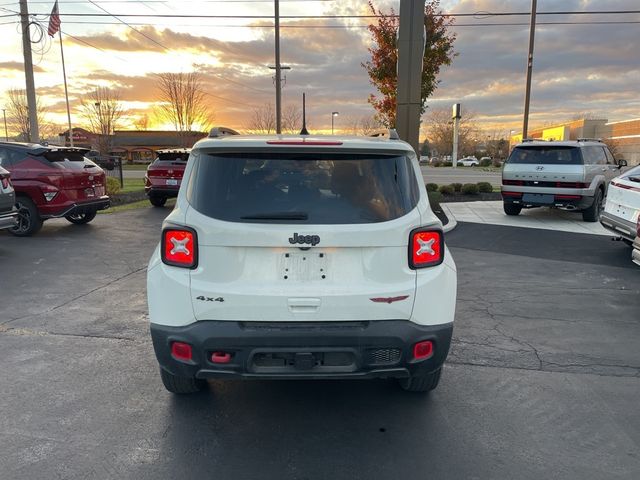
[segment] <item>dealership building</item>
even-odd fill
[[[527,133],[529,138],[548,140],[575,140],[582,138],[600,139],[606,142],[612,150],[616,158],[623,158],[631,165],[640,165],[640,118],[637,119],[613,122],[609,122],[605,119],[582,119],[537,129],[531,130]],[[511,135],[510,144],[512,146],[522,141],[522,134]]]

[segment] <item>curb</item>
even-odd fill
[[[440,206],[444,212],[448,219],[448,223],[443,227],[443,232],[447,233],[453,230],[457,225],[457,221],[455,217],[449,209],[447,205],[442,203],[441,202]]]

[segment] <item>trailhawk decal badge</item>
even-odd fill
[[[317,235],[299,235],[298,233],[294,233],[288,240],[290,244],[310,244],[314,246],[320,243],[320,237]]]
[[[402,295],[404,296],[390,297],[380,297],[370,298],[371,301],[377,303],[385,303],[390,304],[394,302],[405,300],[410,297],[408,296],[410,295]]]

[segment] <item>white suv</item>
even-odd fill
[[[436,388],[451,340],[456,299],[456,266],[444,242],[442,225],[430,207],[416,156],[408,144],[396,139],[344,137],[280,136],[219,136],[216,131],[193,146],[175,208],[163,223],[161,240],[148,266],[148,297],[151,334],[164,386],[174,394],[199,391],[210,378],[397,378],[404,390],[427,391]]]

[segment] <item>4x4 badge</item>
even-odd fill
[[[294,233],[292,237],[288,239],[290,244],[310,244],[314,246],[320,243],[320,237],[317,235],[298,235],[298,233]]]
[[[540,171],[544,169],[544,166],[536,166],[536,170]]]

